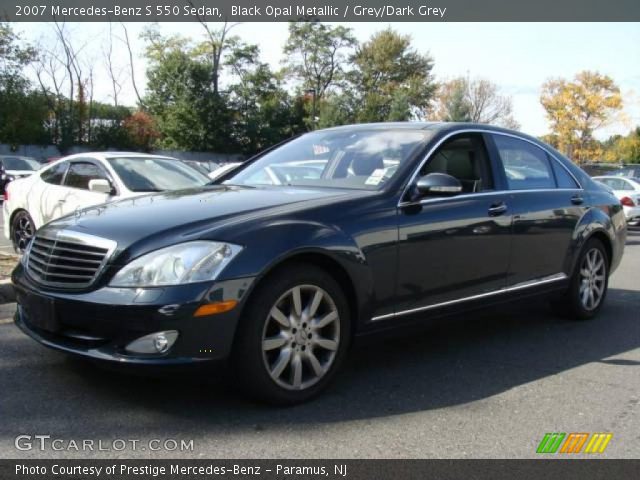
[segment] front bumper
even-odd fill
[[[45,290],[32,281],[20,265],[14,272],[12,278],[16,292],[17,309],[14,322],[25,333],[44,346],[91,359],[139,365],[173,365],[192,364],[226,359],[230,353],[243,305],[254,278],[244,278],[207,284],[203,283],[170,287],[137,289],[104,287],[88,292],[76,292]],[[134,340],[151,333],[176,329],[180,335],[169,351],[163,354],[131,354],[124,347]],[[232,310],[221,314],[199,317],[192,316],[200,305],[223,300],[238,300],[238,305]]]

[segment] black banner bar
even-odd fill
[[[21,22],[46,22],[55,20],[69,22],[102,22],[115,21],[138,22],[193,22],[197,21],[220,22],[282,22],[311,18],[323,21],[344,22],[397,22],[414,21],[425,22],[438,21],[461,22],[491,21],[510,22],[573,21],[640,21],[640,1],[636,0],[460,0],[268,0],[159,0],[60,0],[52,2],[41,0],[0,0],[0,15],[4,21]]]
[[[355,480],[385,479],[448,480],[460,479],[469,480],[499,480],[503,479],[536,480],[551,478],[566,480],[584,480],[599,479],[606,480],[640,478],[640,460],[598,460],[580,459],[570,460],[556,459],[542,460],[23,460],[0,460],[0,479],[57,479],[61,480],[102,478],[112,480],[131,480],[170,479],[199,480],[217,478],[239,479],[258,478],[262,479]]]

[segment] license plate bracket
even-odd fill
[[[59,328],[56,314],[55,303],[53,299],[37,295],[27,294],[22,296],[19,302],[26,317],[28,323],[37,328],[50,332],[56,332]]]

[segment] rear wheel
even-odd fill
[[[350,334],[348,305],[339,285],[327,272],[310,265],[292,265],[273,274],[260,285],[249,301],[233,352],[233,362],[240,371],[238,378],[250,393],[271,403],[287,405],[302,402],[311,398],[325,388],[337,371],[347,350]]]
[[[33,220],[27,211],[23,210],[15,214],[15,215],[11,223],[11,237],[14,250],[18,253],[23,253],[35,232],[35,228]]]
[[[602,307],[605,299],[608,287],[609,265],[608,255],[602,242],[594,238],[586,243],[578,260],[570,282],[569,290],[566,295],[554,301],[554,305],[560,313],[574,319],[582,320],[594,317]]]

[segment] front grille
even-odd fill
[[[26,269],[30,276],[37,282],[44,285],[62,288],[82,288],[90,286],[98,277],[115,246],[115,242],[97,237],[73,232],[59,231],[54,235],[35,235],[27,255]]]

